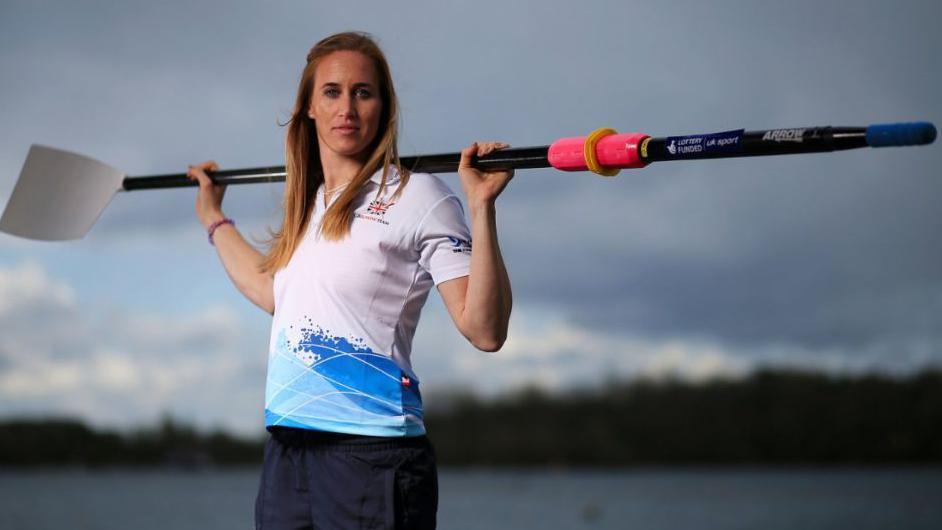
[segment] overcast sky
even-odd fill
[[[748,129],[926,120],[942,124],[941,2],[471,2],[1,2],[0,17],[0,204],[6,204],[31,143],[39,143],[83,153],[135,175],[183,172],[187,164],[215,158],[223,168],[282,165],[284,127],[308,49],[327,34],[353,29],[372,32],[388,56],[402,107],[401,154],[456,151],[474,140],[504,140],[516,146],[542,145],[604,126],[661,136]],[[931,147],[872,149],[830,154],[657,164],[611,178],[546,170],[520,171],[497,203],[500,240],[513,285],[515,305],[509,340],[499,354],[476,352],[455,330],[436,293],[430,296],[414,344],[413,356],[430,408],[444,389],[464,388],[488,396],[533,383],[553,390],[600,385],[606,378],[673,375],[696,380],[747,373],[763,365],[811,367],[829,371],[902,373],[942,364],[942,149]],[[195,189],[119,193],[84,240],[51,243],[26,240],[0,233],[0,416],[71,413],[96,424],[123,427],[151,422],[165,411],[189,421],[256,434],[262,428],[263,386],[271,317],[243,298],[230,282],[194,214]],[[244,235],[260,239],[280,224],[281,184],[230,186],[224,207]],[[442,175],[461,194],[457,175]]]

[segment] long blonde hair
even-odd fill
[[[316,205],[315,195],[324,178],[316,132],[316,125],[307,113],[314,87],[314,74],[319,60],[336,51],[357,51],[372,59],[381,85],[379,89],[382,105],[379,127],[375,138],[367,150],[372,150],[366,162],[342,193],[325,212],[319,229],[324,239],[336,241],[344,239],[349,234],[354,212],[354,201],[371,176],[382,166],[383,170],[379,195],[385,188],[390,165],[397,166],[401,179],[395,195],[400,194],[408,180],[408,172],[402,167],[397,151],[398,123],[398,103],[389,66],[383,53],[370,35],[363,32],[343,32],[326,37],[312,47],[307,56],[307,63],[302,73],[292,117],[284,125],[288,126],[285,143],[286,175],[283,203],[284,216],[281,228],[276,232],[268,231],[270,238],[264,241],[270,247],[260,266],[260,272],[273,273],[287,265],[306,229]]]

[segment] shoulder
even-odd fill
[[[445,180],[434,174],[426,173],[411,173],[409,177],[403,193],[414,197],[419,204],[430,205],[448,196],[457,196],[451,187]]]
[[[420,216],[424,222],[430,217],[464,217],[464,209],[460,198],[446,181],[436,175],[427,173],[414,173],[410,178],[407,188],[412,185],[416,186],[415,192],[419,199],[415,206],[415,210]]]

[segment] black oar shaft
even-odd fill
[[[861,127],[815,127],[750,131],[736,130],[707,134],[655,138],[642,135],[633,135],[642,139],[639,145],[616,145],[622,153],[630,150],[638,164],[617,165],[613,167],[639,167],[652,162],[811,153],[869,147],[931,144],[936,136],[936,128],[929,122],[915,122]],[[566,151],[570,165],[562,165],[554,158],[556,167],[566,170],[583,171],[587,166],[582,160],[582,142],[577,138],[560,139],[552,146],[512,148],[496,151],[486,156],[472,159],[472,166],[488,170],[545,168],[554,166],[548,161],[554,148],[564,142],[569,146]],[[209,176],[218,184],[241,184],[285,181],[285,166],[273,166],[210,172]],[[415,172],[444,173],[457,171],[460,159],[460,152],[404,157],[400,160],[404,167]],[[123,190],[131,190],[198,186],[197,182],[180,173],[174,174],[124,178]],[[621,141],[611,137],[614,143]]]
[[[484,157],[472,157],[472,164],[476,167],[489,170],[510,169],[529,169],[550,167],[547,157],[548,146],[534,147],[510,148],[494,152]],[[281,182],[285,180],[285,166],[272,166],[219,171],[207,173],[216,184],[240,184]],[[433,173],[457,172],[460,160],[460,153],[436,154],[404,157],[400,159],[404,167],[414,172]],[[197,182],[190,180],[185,173],[135,177],[128,177],[124,180],[123,189],[127,191],[146,189],[169,188],[197,186]]]

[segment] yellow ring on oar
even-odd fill
[[[604,176],[611,177],[616,175],[620,172],[620,168],[606,167],[599,164],[596,153],[596,146],[599,140],[604,137],[610,135],[617,134],[617,131],[611,128],[600,128],[591,132],[586,138],[584,144],[584,157],[588,170],[599,175]]]

